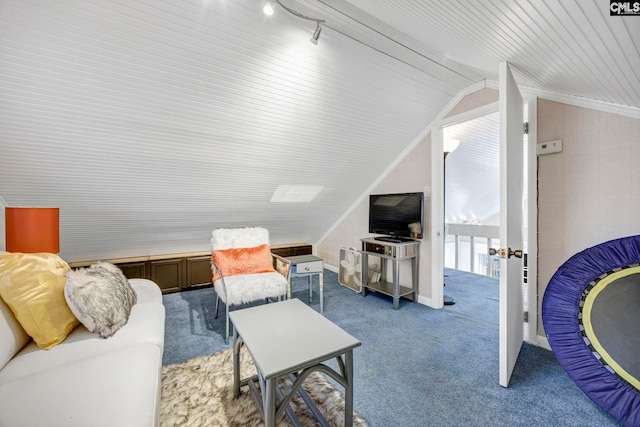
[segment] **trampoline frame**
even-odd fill
[[[582,313],[584,298],[595,284],[609,275],[625,268],[638,266],[640,262],[640,236],[631,236],[605,242],[587,249],[574,255],[559,268],[551,279],[546,289],[542,304],[542,320],[549,343],[558,360],[567,373],[584,393],[612,416],[626,426],[640,426],[640,391],[617,374],[614,369],[600,359],[586,337],[582,323]]]

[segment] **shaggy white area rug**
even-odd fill
[[[243,387],[239,399],[233,399],[233,373],[232,350],[228,349],[211,355],[195,358],[183,363],[162,367],[162,385],[160,426],[261,426],[263,422],[255,401],[247,386]],[[329,423],[334,426],[344,426],[344,401],[341,393],[319,373],[313,373],[305,381],[303,385]],[[292,402],[296,414],[303,426],[317,426],[313,416],[300,396],[296,395]],[[243,346],[241,357],[241,366],[242,378],[255,375],[256,371],[250,356]],[[367,427],[366,421],[354,412],[354,426]],[[278,426],[291,426],[291,422],[286,415],[277,421]]]

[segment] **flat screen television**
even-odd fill
[[[380,234],[394,238],[422,239],[423,233],[424,192],[410,193],[382,194],[370,195],[369,214],[369,233]]]

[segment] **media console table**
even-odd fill
[[[362,293],[365,297],[368,290],[379,292],[393,297],[393,308],[397,310],[399,307],[399,301],[400,297],[410,298],[412,301],[417,302],[418,290],[419,264],[419,248],[420,242],[415,240],[399,242],[392,242],[377,240],[374,238],[361,238],[362,246],[362,266],[363,286]],[[408,259],[411,263],[412,282],[410,287],[400,285],[400,262]],[[374,281],[369,281],[370,274],[368,259],[370,255],[380,258],[380,275],[378,279]],[[392,282],[387,281],[387,274],[386,267],[387,261],[392,261]]]

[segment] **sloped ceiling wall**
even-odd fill
[[[640,107],[640,28],[635,17],[608,17],[608,3],[594,0],[540,1],[480,1],[282,0],[285,4],[327,21],[317,46],[308,42],[315,25],[277,8],[269,18],[262,13],[263,0],[4,0],[0,2],[0,195],[10,206],[59,206],[61,210],[61,255],[68,261],[207,250],[211,228],[223,226],[263,225],[271,230],[273,243],[317,242],[404,150],[419,137],[457,93],[486,79],[495,79],[499,61],[510,61],[520,85],[625,106]],[[322,185],[324,189],[312,203],[270,203],[273,192],[282,184]]]
[[[167,253],[208,249],[211,228],[225,226],[263,225],[271,230],[273,243],[316,241],[384,169],[414,138],[464,84],[444,82],[336,32],[325,30],[318,45],[309,44],[310,24],[285,13],[265,17],[257,0],[219,1],[35,1],[5,0],[0,5],[0,194],[10,206],[59,206],[61,210],[61,255],[68,261]],[[269,203],[274,190],[281,184],[323,185],[324,189],[312,203]]]

